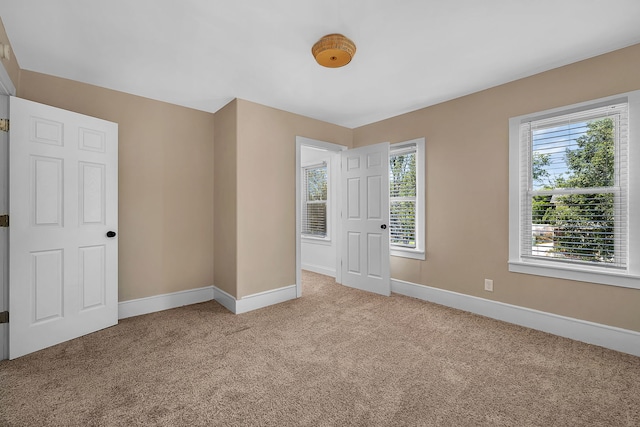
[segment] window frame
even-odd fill
[[[509,253],[508,268],[512,272],[615,286],[640,289],[640,261],[636,261],[640,252],[640,224],[635,224],[631,219],[640,214],[640,165],[640,150],[640,90],[622,94],[515,117],[509,118]],[[525,122],[569,114],[625,101],[628,105],[627,179],[628,187],[628,200],[626,216],[628,225],[627,244],[627,268],[621,268],[564,262],[558,259],[546,260],[539,258],[529,258],[522,255],[521,226],[527,215],[522,211],[521,200],[528,195],[524,194],[521,186],[522,168],[522,156],[529,155],[521,149],[520,125]]]
[[[425,137],[415,139],[392,144],[390,144],[389,159],[393,156],[394,151],[400,151],[405,149],[410,146],[416,146],[416,229],[415,235],[416,237],[416,248],[411,248],[390,244],[390,255],[393,256],[421,260],[426,260],[426,255],[425,244],[426,240],[425,223],[426,212],[425,211],[425,172],[426,167],[425,158]]]
[[[301,167],[302,194],[301,195],[301,230],[300,234],[302,239],[310,242],[324,244],[330,244],[331,240],[330,228],[331,224],[330,216],[331,202],[331,186],[330,165],[328,161],[323,161],[318,163],[309,164]],[[325,230],[325,235],[321,236],[304,233],[304,221],[307,204],[310,202],[307,199],[308,189],[306,185],[307,181],[307,170],[320,168],[325,166],[326,170],[327,192],[326,199],[324,200],[325,206],[326,225]]]

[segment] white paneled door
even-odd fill
[[[9,355],[11,359],[117,324],[118,316],[117,290],[118,284],[117,204],[118,176],[118,124],[13,97],[10,103],[11,132],[10,137],[10,217],[9,240],[10,253],[9,286],[10,338]]]
[[[389,246],[389,143],[382,143],[342,152],[342,283],[348,286],[384,295],[390,295]]]

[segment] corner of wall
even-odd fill
[[[238,298],[237,279],[237,184],[237,155],[238,131],[237,114],[238,104],[237,99],[233,99],[214,114],[214,230],[214,283],[219,289],[234,298]]]

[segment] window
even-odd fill
[[[628,262],[637,249],[631,241],[638,233],[637,227],[629,221],[636,201],[630,199],[630,181],[638,173],[630,170],[637,162],[630,161],[637,148],[632,146],[630,127],[634,118],[633,113],[638,106],[639,92],[510,120],[510,271],[639,288],[636,267]]]
[[[303,195],[302,234],[306,237],[327,238],[328,234],[327,213],[328,183],[328,172],[326,162],[319,165],[309,166],[303,168]]]
[[[424,138],[409,141],[392,145],[390,149],[389,163],[390,191],[390,245],[391,255],[420,259],[424,259],[424,164]]]

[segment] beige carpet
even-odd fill
[[[123,320],[117,326],[16,360],[0,362],[0,425],[16,426],[245,425],[274,426],[321,425],[406,426],[468,426],[472,425],[531,426],[640,426],[640,358],[596,347],[401,296],[382,297],[343,287],[324,276],[305,272],[303,298],[242,315],[232,315],[214,301]]]

